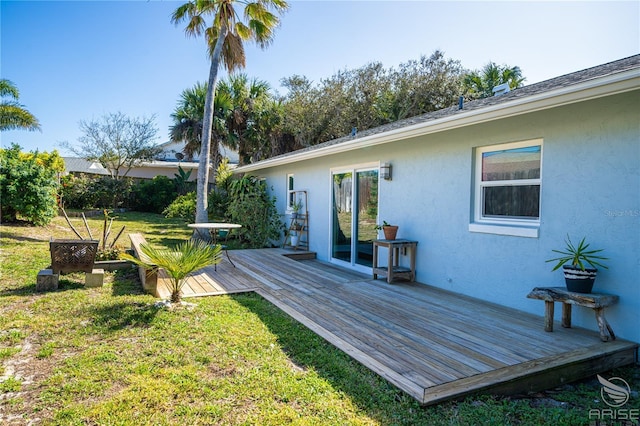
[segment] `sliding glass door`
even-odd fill
[[[377,237],[375,228],[378,212],[378,167],[339,171],[332,174],[333,182],[333,191],[332,252],[332,258],[353,265],[360,265],[371,268],[372,263],[372,241]]]

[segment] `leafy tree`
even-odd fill
[[[498,65],[493,62],[490,62],[483,67],[481,71],[473,71],[467,74],[464,78],[464,88],[470,98],[483,98],[493,96],[493,88],[501,84],[508,83],[511,90],[522,86],[525,80],[522,74],[521,69],[517,66],[510,67],[506,65]]]
[[[351,134],[353,129],[361,131],[402,119],[441,109],[455,104],[462,91],[461,87],[464,70],[458,61],[447,59],[442,51],[436,51],[430,56],[422,56],[420,60],[403,63],[396,69],[386,69],[379,63],[374,62],[357,69],[341,71],[314,86],[306,77],[294,76],[280,81],[289,91],[282,99],[284,113],[282,137],[292,134],[296,142],[287,145],[296,147],[313,145]]]
[[[57,194],[58,186],[56,170],[39,161],[37,153],[25,154],[21,153],[21,147],[14,143],[9,149],[0,149],[0,198],[2,202],[0,206],[0,220],[7,222],[16,221],[19,216],[36,225],[47,225],[57,213]]]
[[[274,99],[267,99],[260,109],[254,111],[251,123],[247,130],[246,137],[250,144],[247,144],[245,151],[245,161],[250,162],[254,162],[295,150],[294,139],[291,133],[287,132],[284,125],[284,106],[281,101]]]
[[[464,70],[459,61],[445,58],[443,51],[437,50],[429,56],[423,56],[418,60],[412,60],[400,65],[398,70],[392,70],[390,77],[392,87],[390,101],[386,106],[381,108],[385,120],[390,122],[435,111],[455,105],[462,91],[462,81]]]
[[[230,0],[192,0],[176,8],[172,16],[172,22],[176,24],[187,21],[185,31],[188,35],[197,36],[205,34],[211,59],[207,95],[205,102],[205,113],[203,119],[201,145],[197,184],[197,199],[196,222],[207,222],[207,192],[209,177],[210,150],[212,142],[212,123],[214,115],[214,95],[217,83],[218,66],[223,63],[229,72],[245,65],[244,41],[253,40],[264,49],[273,39],[275,29],[279,23],[279,17],[270,10],[281,13],[289,7],[284,0],[266,0],[250,1]],[[235,8],[241,2],[244,6],[244,22],[240,17]],[[205,17],[212,16],[212,23],[208,27]]]
[[[220,262],[222,253],[220,245],[212,246],[198,240],[189,240],[179,244],[174,249],[164,248],[156,248],[148,244],[141,244],[141,250],[149,259],[149,263],[143,261],[133,256],[126,254],[120,256],[125,259],[133,262],[150,270],[161,268],[165,269],[171,281],[171,302],[175,303],[179,303],[182,297],[181,292],[185,279],[194,272],[202,268],[212,264],[216,264]]]
[[[275,197],[269,196],[265,182],[253,176],[245,176],[238,180],[234,180],[230,185],[230,203],[228,209],[228,213],[232,221],[242,224],[244,226],[237,230],[240,238],[252,248],[270,247],[272,241],[280,239],[283,226],[280,220],[275,204]]]
[[[37,118],[33,115],[22,105],[18,102],[19,98],[19,91],[16,85],[7,79],[0,79],[0,112],[0,131],[19,129],[33,130],[40,130],[40,124]]]
[[[295,75],[290,77],[281,79],[280,84],[287,89],[288,93],[282,100],[285,127],[293,136],[297,144],[301,147],[307,147],[317,143],[317,124],[318,120],[316,104],[315,103],[319,94],[319,90],[315,88],[310,80],[304,76]]]
[[[88,161],[98,161],[107,169],[113,179],[118,180],[126,176],[131,169],[138,166],[144,162],[152,160],[160,152],[160,148],[154,145],[158,130],[155,124],[155,116],[148,118],[131,118],[119,112],[106,114],[100,120],[80,121],[80,129],[84,134],[78,139],[80,146],[74,146],[65,141],[62,145],[78,156]]]

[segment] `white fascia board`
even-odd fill
[[[239,167],[233,172],[244,173],[279,166],[315,158],[393,142],[401,140],[445,131],[556,107],[640,89],[640,69],[630,70],[539,93],[490,106],[466,112],[460,112],[438,119],[431,120],[373,135],[361,137],[357,137],[353,140],[282,157],[264,160],[257,163]]]
[[[155,161],[153,162],[147,162],[141,163],[139,167],[165,168],[169,168],[176,169],[180,166],[184,169],[198,169],[198,162],[189,163],[191,162],[171,162]]]

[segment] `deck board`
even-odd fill
[[[236,268],[225,259],[215,267],[207,267],[188,279],[184,289],[184,297],[193,297],[255,291],[329,342],[424,404],[431,404],[479,391],[514,393],[541,389],[562,382],[581,378],[634,362],[639,345],[621,340],[606,343],[600,341],[595,320],[592,330],[556,327],[553,333],[544,332],[542,317],[418,283],[389,284],[384,281],[322,261],[289,259],[283,249],[234,250],[230,253]]]

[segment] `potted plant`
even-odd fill
[[[398,227],[397,225],[391,225],[385,221],[384,220],[382,225],[376,225],[375,228],[377,230],[382,230],[384,234],[384,236],[386,240],[395,240],[397,235]]]
[[[300,211],[302,207],[302,201],[300,200],[296,201],[291,205],[292,214],[292,218],[297,218]]]
[[[599,261],[608,260],[608,258],[598,255],[604,249],[588,250],[589,244],[585,242],[584,237],[576,247],[567,234],[565,250],[551,250],[562,255],[559,257],[547,260],[546,262],[558,262],[552,270],[553,271],[563,267],[567,290],[582,293],[590,293],[594,284],[597,273],[597,267],[609,268]],[[592,268],[585,267],[585,264],[589,264]]]
[[[292,226],[291,235],[290,233],[291,239],[291,245],[294,246],[294,247],[298,245],[299,241],[299,233],[302,229],[302,224],[295,222]]]

